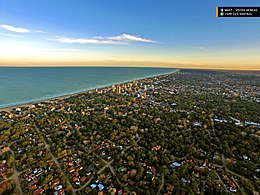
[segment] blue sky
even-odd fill
[[[232,68],[239,67],[260,69],[260,18],[216,18],[215,13],[216,6],[249,6],[260,5],[260,0],[238,0],[234,1],[218,0],[179,1],[171,0],[133,0],[129,1],[123,0],[39,0],[0,0],[0,39],[2,47],[5,51],[0,56],[1,64],[19,64],[22,60],[24,65],[32,63],[38,64],[51,63],[55,64],[76,61],[80,64],[97,64],[101,61],[113,61],[119,64],[138,64],[142,66],[141,62],[151,62],[168,66],[201,67],[215,67]]]

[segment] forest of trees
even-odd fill
[[[258,125],[260,121],[260,104],[256,100],[260,95],[250,88],[259,89],[260,85],[259,77],[247,80],[242,76],[232,77],[226,73],[218,73],[202,71],[191,71],[185,70],[175,74],[167,75],[156,78],[155,90],[147,91],[148,97],[143,99],[110,92],[97,94],[85,93],[61,100],[46,103],[42,102],[43,106],[35,106],[35,108],[24,108],[20,114],[13,112],[18,116],[11,119],[4,117],[0,120],[0,148],[9,147],[9,151],[2,154],[0,160],[1,170],[6,170],[6,176],[1,178],[1,190],[6,193],[15,188],[15,182],[10,179],[15,172],[19,173],[19,181],[23,192],[32,194],[36,190],[42,189],[46,193],[52,193],[61,186],[66,193],[88,194],[96,194],[100,191],[111,194],[117,191],[140,194],[175,194],[186,193],[195,194],[199,193],[210,194],[237,193],[251,194],[260,190],[259,178],[260,174],[259,160],[260,152],[260,130]],[[101,184],[106,187],[101,190],[97,187],[90,186]],[[254,122],[254,125],[245,124],[246,121]],[[7,116],[3,111],[0,116]]]

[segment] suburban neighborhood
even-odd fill
[[[250,194],[258,195],[260,190],[260,94],[260,81],[259,76],[251,76],[225,72],[194,70],[179,70],[178,72],[114,85],[69,96],[1,110],[0,119],[0,194],[53,194],[57,195],[70,194],[112,194],[116,195],[131,194]]]

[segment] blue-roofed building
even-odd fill
[[[177,162],[173,162],[170,166],[173,168],[178,167],[182,166],[181,165],[181,164]]]
[[[97,187],[97,185],[95,184],[91,184],[90,188],[91,187],[93,189]]]
[[[104,185],[102,184],[98,184],[98,187],[100,191],[104,189]]]

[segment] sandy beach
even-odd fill
[[[48,102],[52,100],[62,100],[78,95],[90,92],[91,91],[96,90],[94,89],[90,89],[88,90],[71,94],[67,94],[60,96],[51,98],[43,99],[45,100],[34,101],[23,104],[19,104],[11,106],[0,108],[0,112],[2,111],[6,112],[10,112],[15,108],[31,107],[33,105],[42,102]],[[152,76],[144,78],[137,79],[136,81],[141,81],[145,79],[154,78],[154,77],[163,76],[165,75],[177,73],[179,70],[178,68],[175,72],[164,74]],[[108,85],[101,88],[97,88],[100,90],[110,87],[112,85]],[[121,83],[117,83],[120,84],[124,84],[128,82],[123,82]],[[115,83],[114,85],[116,85]]]
[[[3,107],[5,108],[0,108],[0,112],[2,111],[9,112],[13,110],[11,109],[17,108],[30,107],[35,104],[42,102],[48,102],[52,100],[61,100],[69,98],[73,96],[88,92],[89,91],[90,91],[92,90],[88,90],[88,91],[86,91],[78,93],[67,95],[65,95],[57,97],[47,99],[31,102],[29,102],[25,104],[18,104],[13,106]]]

